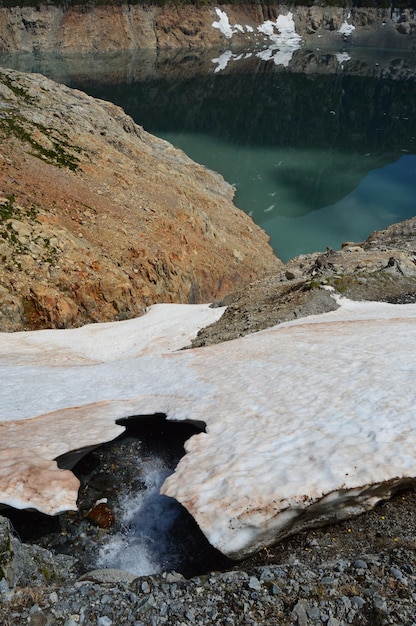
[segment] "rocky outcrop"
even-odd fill
[[[413,46],[416,34],[416,15],[412,9],[396,10],[391,14],[389,9],[362,8],[349,10],[341,7],[297,6],[282,3],[274,6],[252,5],[220,5],[232,24],[239,24],[230,41],[221,30],[212,26],[219,19],[213,6],[143,6],[126,4],[119,6],[72,6],[66,9],[56,6],[43,4],[26,7],[0,8],[0,51],[18,51],[84,52],[140,49],[191,48],[201,48],[234,45],[259,44],[264,37],[257,30],[257,26],[268,20],[274,21],[281,14],[292,12],[296,30],[304,41],[314,41],[321,43],[342,42],[344,35],[339,32],[343,24],[347,22],[355,27],[349,39],[358,44],[368,44],[394,48]]]
[[[6,583],[6,587],[29,587],[33,585],[41,585],[47,583],[52,583],[60,580],[73,578],[73,572],[76,559],[70,556],[54,555],[49,551],[38,546],[30,546],[22,543],[13,528],[8,519],[0,516],[0,582]]]
[[[383,301],[393,303],[405,303],[416,301],[416,217],[391,226],[383,231],[376,231],[366,241],[358,243],[345,242],[340,250],[335,251],[331,249],[318,254],[304,254],[290,260],[278,274],[264,278],[230,295],[218,302],[218,306],[227,306],[225,313],[217,322],[201,330],[193,344],[194,348],[233,339],[277,324],[333,309],[334,303],[328,292],[316,287],[330,287],[354,300]]]
[[[30,328],[65,327],[92,322],[128,318],[142,313],[148,305],[157,302],[207,302],[278,266],[279,262],[268,245],[266,234],[232,204],[233,190],[220,176],[194,163],[182,152],[147,133],[118,107],[58,85],[39,75],[28,75],[2,70],[0,74],[2,105],[0,112],[0,138],[2,195],[0,202],[0,329],[10,331]]]

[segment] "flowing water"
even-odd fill
[[[0,63],[28,71],[40,71],[55,79],[121,105],[146,130],[168,140],[185,151],[194,160],[220,172],[236,188],[235,203],[267,231],[277,254],[285,260],[301,253],[339,247],[343,241],[361,241],[373,231],[416,214],[416,53],[369,50],[302,50],[295,51],[291,59],[265,61],[253,54],[179,52],[174,56],[145,53],[74,57],[10,55],[0,57]]]

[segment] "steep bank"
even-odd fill
[[[263,32],[258,32],[258,26],[269,20],[274,22],[278,16],[292,12],[296,30],[304,42],[329,43],[343,43],[345,38],[358,45],[368,45],[397,48],[413,48],[416,38],[416,12],[411,9],[398,9],[390,13],[390,9],[360,8],[349,10],[341,7],[297,6],[282,3],[269,7],[258,5],[221,5],[221,11],[227,16],[233,31],[228,37],[219,26],[212,26],[221,20],[214,6],[143,6],[126,4],[119,6],[71,6],[67,8],[42,4],[26,7],[0,8],[0,51],[57,52],[63,53],[142,49],[189,48],[223,47],[259,44],[269,37]]]
[[[158,302],[207,302],[280,265],[267,243],[268,237],[250,218],[232,205],[233,189],[220,176],[192,162],[186,155],[169,144],[148,134],[119,108],[56,84],[39,75],[27,75],[3,69],[0,73],[0,152],[2,156],[0,214],[0,329],[10,331],[32,328],[77,326],[90,322],[129,318],[140,314],[148,305]]]

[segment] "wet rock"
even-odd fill
[[[95,524],[101,528],[105,529],[109,529],[114,525],[115,521],[114,513],[108,504],[103,501],[95,506],[88,514],[88,518]]]

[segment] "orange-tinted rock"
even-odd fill
[[[282,265],[268,244],[268,236],[231,202],[235,191],[222,177],[191,161],[183,152],[147,133],[118,107],[57,84],[41,76],[24,74],[2,69],[0,73],[0,94],[7,102],[9,116],[18,115],[20,132],[4,124],[0,130],[0,152],[3,158],[0,173],[2,186],[0,236],[0,331],[77,326],[90,322],[119,320],[141,315],[149,305],[160,302],[198,303],[212,301]],[[2,304],[2,300],[13,303],[13,308]]]
[[[88,514],[88,519],[101,528],[106,529],[113,527],[115,521],[114,514],[112,510],[107,503],[101,502],[94,507]]]

